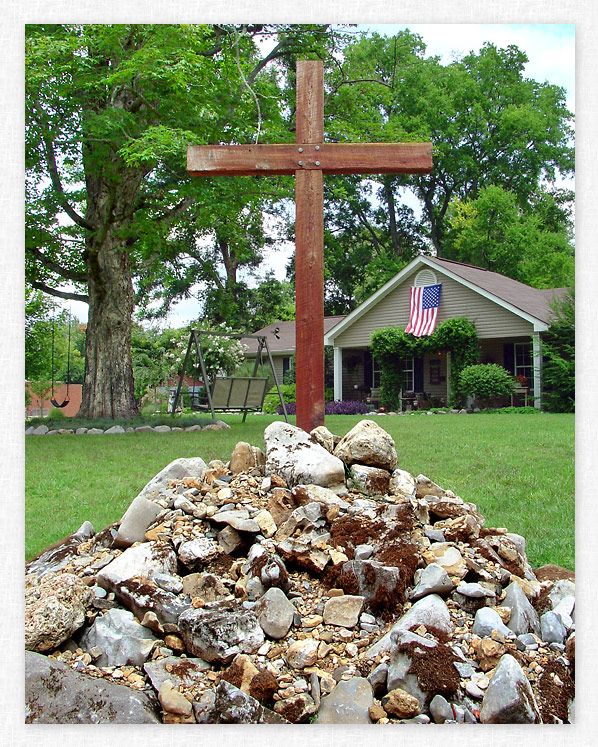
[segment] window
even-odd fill
[[[284,357],[282,360],[282,369],[283,379],[285,374],[286,374],[290,367],[290,357]]]
[[[377,362],[375,358],[372,358],[372,388],[376,389],[380,387],[381,381],[381,365]]]
[[[402,361],[403,387],[404,392],[414,391],[414,357],[406,358]]]
[[[514,374],[516,378],[522,376],[525,380],[525,385],[529,387],[533,387],[533,367],[532,346],[532,342],[516,342],[514,345]]]

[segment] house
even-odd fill
[[[262,336],[266,338],[278,380],[282,385],[284,375],[289,368],[291,359],[295,352],[295,321],[279,321],[269,325],[252,334]],[[258,348],[258,340],[244,337],[241,341],[246,346],[245,357],[255,360]],[[332,316],[324,318],[324,334],[330,331],[345,316]],[[264,350],[263,359],[267,365],[267,355]]]
[[[337,322],[325,335],[325,345],[334,346],[334,398],[344,400],[364,399],[380,384],[380,371],[369,350],[371,335],[375,330],[391,326],[406,327],[409,321],[410,291],[411,286],[442,285],[437,323],[455,317],[465,317],[476,326],[480,347],[480,363],[497,363],[516,375],[524,377],[536,407],[541,407],[541,363],[540,342],[542,334],[549,328],[552,313],[551,304],[555,297],[564,297],[566,289],[536,289],[492,271],[440,258],[419,256],[352,312]],[[429,402],[446,403],[450,395],[450,351],[441,352],[401,361],[405,383],[404,390],[424,395]]]

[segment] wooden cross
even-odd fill
[[[402,173],[430,173],[432,166],[432,143],[359,143],[351,144],[323,143],[323,113],[324,107],[323,66],[322,61],[298,61],[296,96],[296,144],[288,144],[192,146],[188,148],[187,169],[191,176],[273,175],[295,175],[296,223],[295,228],[296,346],[296,393],[297,425],[307,431],[324,424],[324,334],[323,285],[323,174]]]

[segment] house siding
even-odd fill
[[[442,284],[442,291],[438,314],[438,323],[451,318],[465,316],[475,325],[480,339],[529,336],[533,333],[533,324],[516,315],[435,269],[438,281]],[[409,313],[409,291],[420,268],[418,268],[402,282],[403,283],[335,338],[334,345],[343,348],[369,346],[372,331],[390,326],[407,327]]]

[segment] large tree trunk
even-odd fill
[[[135,400],[131,350],[131,318],[134,306],[134,295],[131,277],[129,254],[111,237],[88,263],[89,310],[86,343],[86,363],[80,415],[84,417],[121,419],[134,416],[138,410]]]
[[[132,417],[139,411],[135,398],[131,348],[131,331],[134,303],[130,251],[124,236],[130,220],[130,206],[134,203],[143,175],[142,170],[121,169],[121,179],[115,184],[109,184],[100,177],[87,177],[87,221],[99,228],[86,238],[86,263],[88,279],[89,308],[86,341],[86,361],[80,413],[82,417],[119,419]]]

